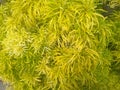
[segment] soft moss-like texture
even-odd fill
[[[0,7],[0,77],[5,81],[9,82],[15,90],[120,90],[120,78],[119,74],[120,68],[119,63],[120,65],[120,57],[119,53],[120,39],[119,35],[120,33],[120,29],[119,25],[120,15],[119,11],[113,12],[110,16],[103,16],[101,12],[106,12],[102,8],[102,4],[106,4],[107,2],[103,0],[6,0]],[[119,3],[115,5],[118,1],[114,2],[109,2],[109,6],[113,8],[119,6]]]

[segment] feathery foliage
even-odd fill
[[[102,0],[8,0],[0,6],[0,77],[5,81],[9,82],[14,89],[15,90],[115,90],[113,89],[120,90],[120,85],[119,74],[117,74],[113,71],[120,69],[120,57],[119,53],[120,53],[119,45],[120,37],[118,37],[120,33],[119,27],[120,23],[119,22],[120,18],[117,13],[119,12],[114,13],[113,20],[108,17],[104,17],[101,12],[102,10],[98,8]],[[113,44],[117,45],[115,50],[111,49]],[[110,6],[111,4],[113,8],[112,0]],[[117,3],[113,5],[118,5]],[[117,85],[114,87],[115,83]]]

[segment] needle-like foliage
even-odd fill
[[[114,90],[109,87],[109,83],[111,79],[109,79],[111,62],[112,62],[112,56],[110,51],[107,47],[110,40],[112,36],[114,26],[113,28],[112,22],[102,15],[100,13],[101,10],[98,7],[100,3],[95,0],[8,0],[0,6],[0,66],[0,77],[5,81],[9,82],[12,87],[16,90],[109,90]],[[118,88],[115,90],[119,90],[120,86],[118,84]]]

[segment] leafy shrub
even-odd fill
[[[0,24],[1,22],[0,31],[0,65],[0,75],[3,80],[9,82],[13,86],[14,90],[115,90],[113,89],[120,90],[120,83],[119,76],[113,72],[115,67],[113,57],[116,56],[119,58],[118,54],[112,53],[115,50],[111,50],[112,45],[110,45],[110,42],[115,43],[114,40],[117,40],[119,43],[118,34],[115,34],[117,29],[115,27],[120,24],[104,16],[99,12],[103,11],[97,7],[101,6],[97,0],[56,0],[58,1],[52,0],[9,0],[5,2],[7,3],[2,4],[0,8]],[[117,49],[119,54],[119,46]],[[118,39],[112,39],[116,37]],[[116,87],[113,86],[116,84]]]

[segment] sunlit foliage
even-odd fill
[[[101,4],[106,2],[106,0],[46,0],[6,0],[0,7],[0,76],[3,81],[9,82],[12,87],[16,90],[120,90],[120,78],[118,72],[120,72],[120,36],[119,38],[120,30],[120,22],[119,24],[120,16],[120,12],[116,11],[111,15],[109,17],[102,15],[105,11]],[[109,6],[113,7],[119,6],[116,0],[116,4],[111,4],[115,2],[109,2]]]

